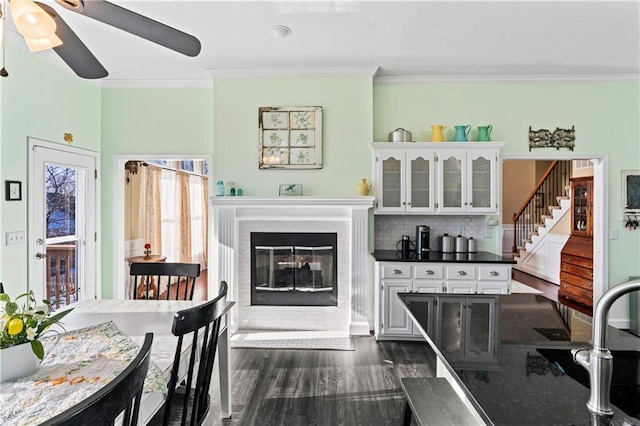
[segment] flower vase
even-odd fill
[[[30,343],[24,343],[0,350],[0,383],[10,382],[36,373],[40,367],[40,361],[33,352]]]

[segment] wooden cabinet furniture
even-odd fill
[[[589,237],[576,236],[572,235],[563,248],[561,253],[560,287],[558,290],[558,297],[564,297],[587,306],[593,306],[593,239]]]
[[[511,264],[474,263],[400,262],[376,262],[376,280],[375,335],[376,339],[413,340],[420,340],[420,333],[415,330],[400,301],[397,296],[398,293],[463,294],[510,294]]]
[[[571,178],[571,235],[561,251],[560,286],[557,296],[567,298],[584,305],[593,307],[593,213],[593,177]]]
[[[593,237],[593,177],[581,177],[571,179],[572,218],[571,223],[571,235]]]
[[[432,213],[457,214],[461,213],[476,214],[497,213],[497,183],[499,175],[498,165],[499,149],[505,144],[501,142],[473,143],[387,143],[377,142],[372,144],[374,152],[374,184],[376,199],[374,214],[395,214],[399,213],[418,214]]]

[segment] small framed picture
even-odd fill
[[[22,200],[22,183],[19,181],[13,181],[5,180],[5,199],[8,201],[18,201]]]
[[[303,186],[300,184],[280,184],[279,187],[279,196],[302,196],[303,194]]]

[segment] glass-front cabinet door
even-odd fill
[[[593,177],[583,177],[571,179],[572,216],[571,234],[582,236],[593,236],[593,230],[592,221]]]
[[[439,211],[444,212],[463,212],[467,211],[466,201],[464,196],[466,189],[466,153],[444,151],[439,154],[439,160],[440,164],[439,171]]]
[[[405,153],[401,151],[390,151],[380,153],[375,160],[378,162],[376,169],[377,171],[376,182],[379,183],[377,189],[376,211],[392,213],[393,212],[403,212],[406,210],[405,189]]]
[[[416,213],[429,213],[435,211],[435,204],[434,195],[435,173],[434,152],[408,152],[406,160],[408,166],[406,178],[408,191],[407,210]]]
[[[476,153],[468,152],[469,175],[470,179],[469,185],[468,210],[476,212],[493,212],[497,211],[496,193],[496,157],[490,153]]]

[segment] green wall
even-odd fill
[[[56,143],[67,144],[63,141],[64,133],[72,133],[74,137],[73,147],[100,151],[100,123],[101,119],[100,90],[98,84],[79,79],[69,70],[45,61],[38,55],[26,52],[7,43],[6,59],[9,77],[0,79],[0,164],[1,180],[17,180],[23,182],[23,200],[8,202],[2,197],[0,213],[0,234],[2,238],[1,250],[0,278],[7,291],[15,295],[26,290],[28,281],[27,244],[6,246],[4,236],[7,231],[27,230],[27,199],[28,175],[27,138],[32,137]],[[1,189],[4,193],[4,182]]]
[[[123,221],[125,217],[114,217],[113,206],[113,186],[114,156],[124,154],[213,154],[213,116],[212,87],[192,88],[102,89],[102,147],[101,151],[102,171],[102,198],[103,202],[102,217],[102,266],[103,297],[111,297],[113,293],[114,269],[117,260],[113,260],[114,238],[114,229],[113,224],[117,221]]]
[[[371,178],[371,152],[369,144],[372,140],[372,77],[344,77],[340,78],[279,78],[223,79],[214,81],[214,109],[215,115],[214,130],[215,142],[214,171],[216,180],[231,181],[243,189],[245,195],[278,196],[278,185],[285,183],[303,184],[304,195],[327,196],[356,196],[355,188],[361,178]],[[258,108],[267,106],[323,106],[323,168],[308,170],[259,170],[258,165],[259,154],[258,143]]]
[[[528,129],[576,127],[576,140],[575,155],[594,154],[607,155],[609,160],[608,187],[608,229],[615,228],[620,230],[618,240],[609,240],[609,286],[628,280],[629,276],[640,274],[640,232],[627,232],[622,221],[621,190],[621,169],[640,169],[640,86],[636,83],[568,83],[468,84],[374,85],[373,135],[376,141],[386,141],[390,131],[402,127],[412,132],[415,140],[426,141],[430,139],[430,124],[455,125],[472,124],[471,141],[477,134],[477,126],[493,124],[492,140],[508,142],[500,152],[504,155],[523,155],[532,159],[542,155],[552,155],[557,151],[552,148],[538,148],[529,153],[528,142]],[[454,136],[450,131],[449,140]]]

